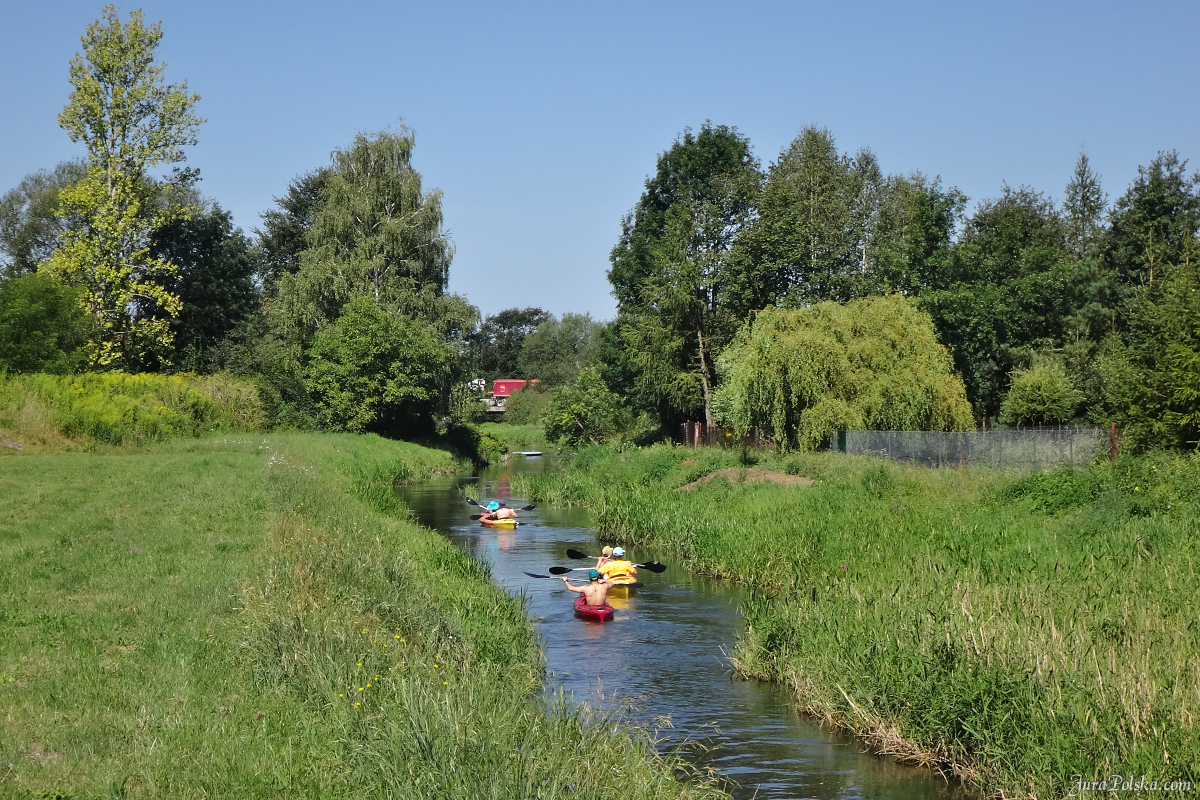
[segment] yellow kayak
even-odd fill
[[[628,597],[631,591],[641,585],[635,576],[624,575],[610,579],[612,585],[609,590],[609,594],[618,597]]]
[[[513,529],[519,524],[519,520],[510,518],[508,519],[501,519],[493,520],[481,519],[480,522],[484,526],[496,528]]]

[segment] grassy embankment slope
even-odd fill
[[[877,750],[950,769],[972,784],[1011,796],[1059,797],[1069,793],[1076,772],[1091,780],[1118,774],[1200,782],[1200,626],[1196,619],[1200,602],[1200,457],[1156,456],[1027,475],[982,469],[930,470],[832,454],[774,457],[774,467],[817,480],[807,488],[712,481],[685,493],[673,490],[720,467],[735,466],[732,454],[658,447],[626,454],[600,448],[582,451],[562,474],[533,477],[513,491],[543,500],[590,504],[606,540],[673,550],[698,571],[729,577],[760,588],[743,607],[749,625],[734,654],[737,668],[746,675],[787,683],[808,712],[865,737]]]
[[[564,707],[542,710],[540,653],[522,604],[489,581],[486,570],[436,534],[411,523],[393,498],[394,482],[418,480],[451,468],[444,453],[368,436],[259,433],[163,443],[125,454],[11,453],[0,458],[0,741],[0,796],[526,798],[705,797],[716,793],[674,780],[669,764],[651,757],[645,744]]]
[[[500,438],[506,442],[510,450],[531,450],[552,451],[556,449],[546,441],[544,433],[541,427],[536,425],[513,425],[505,423],[484,422],[479,425],[481,432],[491,434]]]

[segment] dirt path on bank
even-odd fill
[[[811,486],[814,482],[810,478],[766,470],[735,468],[725,468],[709,474],[676,489],[677,492],[693,489],[714,479],[723,478],[734,484],[770,481],[786,487],[795,486]]]

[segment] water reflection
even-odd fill
[[[403,495],[418,520],[444,533],[473,557],[490,564],[493,576],[513,593],[525,592],[542,638],[551,677],[578,699],[602,706],[633,703],[643,723],[656,728],[665,746],[679,748],[694,764],[713,769],[731,781],[730,790],[737,798],[947,798],[963,795],[933,774],[862,753],[856,740],[830,735],[794,711],[788,695],[775,686],[733,678],[724,656],[738,634],[740,593],[736,587],[689,573],[671,564],[664,574],[638,573],[645,586],[626,597],[610,598],[618,613],[607,623],[587,623],[573,617],[573,595],[557,580],[529,578],[524,572],[545,573],[549,565],[584,566],[588,562],[567,560],[567,547],[597,553],[587,513],[579,509],[545,507],[521,514],[522,525],[514,531],[490,530],[468,519],[477,510],[465,503],[461,481],[441,481],[404,488]],[[485,497],[510,497],[509,476],[517,469],[540,471],[552,467],[552,459],[518,459],[480,477]],[[655,552],[632,552],[636,562],[656,558]],[[514,506],[527,504],[526,498],[512,498]]]

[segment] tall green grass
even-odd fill
[[[656,759],[645,740],[563,703],[542,708],[542,659],[522,602],[488,580],[487,570],[441,537],[410,522],[391,488],[451,469],[447,454],[371,436],[296,434],[173,441],[125,455],[39,454],[8,458],[0,475],[0,716],[0,780],[0,797],[159,797],[650,798],[719,796],[715,791],[674,780],[671,763]]]
[[[532,424],[520,425],[505,423],[484,422],[478,426],[483,433],[494,436],[504,441],[511,450],[548,450],[553,449],[546,440],[541,426]]]
[[[217,432],[249,432],[265,430],[271,422],[255,386],[229,375],[167,375],[112,372],[64,376],[41,374],[0,376],[0,425],[23,443],[39,445],[68,445],[68,440],[101,442],[111,445],[138,445],[184,437],[190,438]]]
[[[1043,797],[1068,795],[1077,774],[1090,781],[1119,774],[1200,782],[1200,739],[1194,722],[1200,714],[1200,579],[1200,456],[1155,456],[1031,474],[978,469],[930,470],[835,454],[793,456],[761,465],[816,479],[811,488],[715,481],[682,493],[674,489],[733,461],[732,453],[659,447],[637,452],[585,450],[561,474],[530,477],[513,491],[536,498],[590,504],[605,539],[674,550],[694,569],[743,581],[756,588],[743,609],[748,625],[733,654],[742,673],[788,684],[806,711],[865,737],[878,751],[937,765],[988,791]]]

